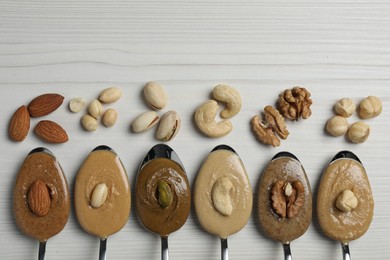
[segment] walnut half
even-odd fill
[[[312,112],[310,108],[312,101],[310,98],[311,94],[304,88],[299,87],[295,87],[291,89],[287,89],[280,94],[278,102],[278,107],[280,111],[283,116],[292,120],[297,120],[301,117],[305,119],[309,118]]]
[[[271,106],[266,106],[264,109],[264,116],[265,120],[264,121],[257,115],[253,117],[251,121],[252,129],[256,136],[258,140],[265,144],[269,144],[275,147],[280,145],[280,140],[278,136],[283,139],[286,139],[289,134],[284,119],[280,114],[278,110],[277,110]]]
[[[271,194],[272,208],[280,217],[284,218],[289,217],[287,218],[292,218],[299,213],[299,209],[303,206],[304,200],[304,188],[303,184],[299,181],[295,181],[291,184],[282,180],[277,180],[273,185],[271,190]]]

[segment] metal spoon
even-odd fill
[[[339,159],[346,158],[348,158],[356,161],[362,164],[358,157],[353,153],[349,151],[340,151],[342,152],[337,153],[331,161],[330,163],[331,163]],[[349,243],[341,243],[343,258],[343,260],[351,260],[351,258],[349,248]]]
[[[290,242],[285,242],[287,243],[282,243],[284,255],[284,259],[287,260],[292,260],[292,255],[290,246]],[[287,152],[283,151],[285,152],[280,152],[273,157],[272,160],[274,160],[281,157],[289,157],[294,159],[298,161],[299,161],[297,157],[291,153]]]
[[[144,159],[141,163],[138,172],[140,172],[143,167],[149,162],[154,159],[160,158],[164,158],[169,159],[177,163],[183,170],[184,172],[184,167],[181,161],[175,151],[170,147],[164,144],[158,144],[151,148],[151,149],[147,154]],[[164,260],[169,260],[169,259],[168,236],[161,236],[161,259]]]
[[[46,259],[45,255],[46,251],[46,246],[47,240],[43,241],[40,241],[39,244],[38,260],[44,260]],[[48,149],[44,147],[38,147],[29,152],[28,156],[29,155],[36,153],[40,153],[41,152],[49,154],[53,156],[55,155]]]
[[[227,238],[221,238],[221,259],[223,260],[227,260],[229,259],[228,250],[228,242]],[[237,155],[237,154],[234,149],[227,145],[218,145],[211,151],[213,152],[219,150],[227,150],[231,151]]]
[[[292,255],[290,245],[292,241],[298,238],[305,233],[310,224],[312,215],[311,208],[312,201],[310,187],[304,168],[296,156],[289,152],[284,151],[276,154],[263,172],[260,182],[259,191],[259,205],[260,223],[265,233],[274,240],[281,242],[285,260],[292,260]],[[282,221],[273,217],[269,217],[269,210],[272,210],[269,205],[269,189],[270,185],[274,185],[275,179],[289,180],[292,184],[299,180],[304,187],[305,187],[303,191],[304,201],[298,214],[300,214],[300,218],[299,222],[300,228],[294,229],[294,232],[290,234],[284,234],[283,231],[298,221],[294,215],[288,222]],[[280,232],[274,232],[275,228],[282,231]]]
[[[107,237],[103,238],[100,238],[99,256],[99,260],[106,260],[106,255],[107,241]],[[115,153],[115,151],[111,148],[108,146],[104,145],[100,145],[93,149],[93,151],[97,151],[102,150],[109,151]]]

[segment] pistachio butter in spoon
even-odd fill
[[[85,160],[78,172],[75,183],[75,191],[74,196],[77,219],[84,230],[89,233],[100,238],[99,260],[106,259],[106,245],[108,236],[109,236],[121,230],[128,220],[131,204],[131,196],[130,187],[127,175],[119,157],[110,147],[102,145],[95,148]]]
[[[46,148],[40,147],[31,151],[25,159],[20,169],[14,186],[13,203],[13,209],[16,222],[17,225],[23,233],[38,240],[40,244],[39,247],[38,259],[41,260],[45,259],[46,241],[50,238],[62,231],[67,222],[70,210],[70,196],[67,182],[59,163],[52,153]]]
[[[228,250],[227,237],[241,230],[247,223],[251,213],[252,207],[252,191],[249,179],[244,166],[240,158],[232,148],[226,145],[219,145],[213,149],[204,162],[198,174],[195,185],[194,194],[194,202],[197,217],[202,227],[208,232],[221,238],[221,259],[228,260]]]
[[[291,242],[304,234],[308,228],[310,224],[312,216],[312,195],[309,182],[304,169],[299,160],[292,154],[288,152],[280,152],[273,157],[262,174],[260,181],[258,196],[258,214],[261,226],[266,235],[275,240],[280,241],[283,245],[285,260],[291,260],[292,258],[290,247]]]
[[[164,144],[157,144],[147,153],[139,168],[135,189],[136,199],[136,208],[138,216],[143,226],[150,231],[159,234],[161,238],[161,259],[165,260],[169,260],[168,247],[168,236],[182,227],[185,223],[189,215],[191,202],[191,196],[190,187],[186,173],[180,159],[172,148]]]
[[[362,236],[368,229],[372,221],[374,208],[374,202],[370,184],[366,171],[359,159],[355,154],[349,151],[341,151],[335,155],[323,173],[318,191],[317,202],[317,212],[320,226],[326,235],[335,240],[341,242],[343,253],[343,259],[350,260],[349,242]]]

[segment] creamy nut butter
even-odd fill
[[[67,181],[59,164],[55,157],[46,148],[38,148],[30,152],[30,153],[25,159],[20,169],[14,186],[13,203],[13,207],[16,223],[23,233],[40,241],[45,241],[60,232],[64,227],[68,219],[70,208],[70,199]],[[43,208],[48,209],[42,214],[33,213],[32,205],[35,205],[36,211]],[[40,189],[33,192],[30,190],[34,183],[40,183]],[[48,192],[48,197],[46,194],[46,199],[42,198],[43,191]],[[30,199],[30,205],[28,202]]]
[[[80,168],[75,181],[75,191],[74,195],[76,215],[80,224],[84,230],[91,234],[101,238],[105,238],[114,233],[118,232],[126,223],[130,212],[131,202],[131,193],[128,178],[125,170],[117,154],[108,148],[106,149],[96,149],[90,153]],[[106,196],[99,196],[102,201],[96,205],[92,206],[92,202],[93,192],[100,192],[103,185],[107,190]]]
[[[252,191],[248,177],[243,163],[238,155],[231,150],[225,149],[218,149],[211,152],[203,164],[198,174],[195,185],[194,192],[194,199],[196,214],[201,226],[207,231],[222,238],[226,238],[242,229],[248,221],[252,207]]]
[[[270,238],[286,243],[290,242],[304,234],[310,225],[312,214],[312,196],[310,186],[304,168],[298,160],[292,157],[286,156],[276,156],[271,161],[262,174],[259,186],[258,199],[258,214],[261,226],[263,230]]]
[[[171,233],[181,228],[187,220],[190,211],[191,199],[191,195],[189,183],[185,171],[173,160],[166,158],[155,158],[146,163],[140,170],[138,174],[136,186],[136,209],[140,220],[146,229],[158,234],[162,237],[166,237]]]
[[[347,243],[362,236],[368,229],[373,217],[374,205],[373,197],[369,181],[365,170],[361,163],[355,160],[348,158],[343,158],[332,161],[325,170],[322,177],[318,192],[317,203],[317,211],[320,226],[327,236],[335,240],[341,241],[343,243]],[[352,191],[358,202],[356,208],[343,211],[336,207],[337,197],[346,190]]]

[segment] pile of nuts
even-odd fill
[[[180,129],[181,124],[181,120],[177,112],[172,109],[164,114],[161,119],[155,111],[147,111],[141,114],[134,119],[131,125],[133,132],[137,133],[144,132],[150,129],[159,123],[156,133],[155,137],[159,140],[164,142],[172,140],[176,135]],[[144,94],[145,100],[150,107],[155,110],[159,110],[165,108],[168,102],[168,98],[164,89],[159,83],[151,81],[147,83],[144,87]]]
[[[370,126],[365,123],[366,122],[360,121],[356,122],[349,126],[347,119],[349,117],[356,111],[356,106],[352,99],[346,98],[342,98],[335,104],[334,109],[336,115],[328,120],[326,126],[326,130],[330,135],[335,136],[341,136],[347,134],[348,140],[354,143],[362,143],[366,141],[370,133]],[[358,116],[362,119],[369,119],[377,116],[381,113],[382,109],[382,104],[381,100],[377,97],[373,96],[369,96],[362,100],[358,108]]]
[[[112,108],[110,108],[104,111],[102,103],[106,104],[115,102],[119,100],[122,96],[122,92],[120,88],[116,87],[111,87],[106,89],[101,92],[98,99],[94,99],[88,106],[88,114],[84,114],[81,118],[81,123],[85,130],[90,131],[95,131],[98,126],[98,120],[102,115],[102,123],[107,127],[111,127],[115,124],[117,120],[118,114],[116,110]],[[79,97],[71,99],[69,103],[69,107],[70,111],[75,113],[80,112],[83,108],[86,102],[84,98]]]
[[[8,130],[9,136],[13,141],[22,142],[26,137],[30,128],[30,117],[40,117],[48,115],[60,107],[63,102],[64,97],[62,95],[51,93],[39,95],[31,101],[28,106],[23,105],[15,111],[11,119]],[[35,134],[43,140],[49,143],[63,143],[68,141],[68,136],[65,130],[60,125],[53,121],[49,120],[40,120],[34,130]]]
[[[242,104],[241,96],[237,90],[233,87],[221,84],[216,86],[213,90],[213,96],[215,100],[209,100],[204,103],[197,108],[195,112],[195,121],[197,125],[201,132],[210,137],[221,137],[226,135],[232,131],[233,127],[232,123],[228,120],[240,112]],[[227,106],[221,111],[220,116],[224,119],[218,122],[215,120],[219,107],[217,101],[224,102]]]
[[[259,141],[265,144],[275,147],[280,145],[280,139],[286,139],[289,134],[284,118],[287,118],[291,120],[297,120],[301,117],[304,119],[310,118],[311,112],[310,108],[312,101],[310,98],[311,94],[304,88],[298,87],[293,88],[284,90],[279,96],[278,103],[278,110],[271,106],[266,106],[264,109],[264,121],[259,115],[255,115],[251,120],[252,130]]]

